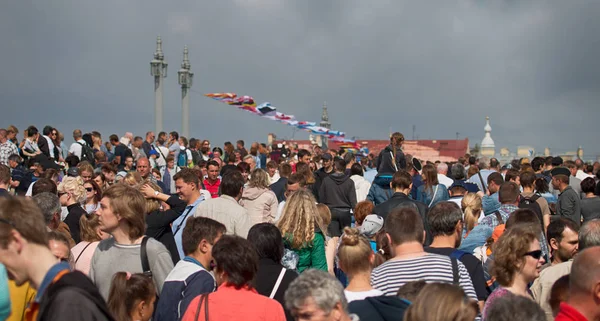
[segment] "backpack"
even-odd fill
[[[193,165],[198,165],[201,160],[202,160],[202,156],[201,156],[199,151],[195,150],[191,150],[192,157],[192,161]]]
[[[187,154],[187,149],[182,149],[178,155],[177,164],[180,167],[187,167],[188,163]]]
[[[537,202],[537,201],[540,197],[539,195],[535,194],[530,197],[526,197],[522,195],[521,195],[518,207],[521,209],[529,209],[533,211],[536,215],[538,218],[540,222],[542,227],[542,231],[544,231],[543,214],[540,206]]]
[[[80,143],[78,142],[77,144],[81,145],[82,149],[81,150],[81,157],[80,161],[86,161],[90,163],[94,168],[95,164],[95,160],[94,153],[91,147],[90,147],[86,144]]]

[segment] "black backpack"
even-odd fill
[[[91,147],[90,147],[86,144],[81,143],[77,142],[82,148],[81,153],[81,157],[80,161],[85,161],[89,162],[92,166],[95,166],[95,160],[94,153]]]
[[[522,195],[521,195],[518,208],[523,209],[529,209],[531,210],[535,213],[538,218],[540,222],[542,227],[542,231],[544,231],[543,214],[540,206],[537,202],[537,201],[540,197],[539,195],[535,194],[530,197],[526,197]]]

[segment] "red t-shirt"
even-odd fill
[[[555,319],[555,321],[588,321],[585,316],[584,317],[581,313],[571,306],[564,302],[560,304],[560,309]]]
[[[205,189],[209,191],[211,195],[212,198],[216,198],[219,196],[218,194],[221,181],[219,178],[214,184],[210,184],[207,178],[203,182],[204,186],[205,184]]]

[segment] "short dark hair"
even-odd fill
[[[300,173],[295,173],[291,175],[290,176],[287,180],[286,186],[287,185],[292,185],[297,183],[301,186],[299,187],[304,187],[306,184],[306,179],[304,175]]]
[[[10,182],[11,176],[10,168],[7,166],[3,164],[0,164],[0,183],[7,184]]]
[[[206,167],[208,170],[209,166],[216,166],[218,168],[220,167],[218,162],[214,160],[211,160],[206,163]]]
[[[533,172],[529,171],[525,171],[520,174],[520,185],[524,187],[533,187],[534,183],[536,179],[536,174]]]
[[[428,212],[426,216],[430,229],[431,234],[433,237],[440,236],[445,236],[452,235],[455,231],[456,225],[463,220],[463,213],[456,203],[447,201],[440,202],[433,206]]]
[[[453,179],[457,180],[461,180],[465,179],[465,169],[463,165],[459,163],[455,163],[457,164],[453,164],[450,170],[450,172],[452,176]]]
[[[113,165],[109,163],[102,165],[101,170],[101,172],[111,172],[115,174],[117,173],[117,168]]]
[[[255,247],[259,259],[268,258],[280,264],[284,251],[284,245],[281,231],[274,225],[270,223],[260,223],[253,226],[248,233],[247,240]]]
[[[594,179],[595,178],[587,177],[581,182],[580,186],[583,193],[594,193],[596,189],[596,183]]]
[[[340,158],[335,158],[334,161],[334,170],[338,172],[345,172],[346,166],[346,162],[344,159]]]
[[[34,184],[33,182],[32,192],[32,196],[34,196],[38,194],[46,192],[54,194],[57,194],[57,186],[55,182],[50,179],[46,178],[39,178]]]
[[[281,163],[278,170],[281,177],[285,177],[287,178],[291,175],[292,171],[292,168],[290,164],[286,163]]]
[[[235,143],[241,145],[243,148],[245,144],[244,141],[244,140],[239,140]]]
[[[220,186],[221,194],[223,195],[227,195],[231,197],[237,197],[239,194],[245,183],[241,172],[237,171],[230,171],[223,176]]]
[[[113,134],[109,136],[109,141],[112,142],[118,142],[119,140],[118,136],[115,134]]]
[[[55,129],[52,126],[48,125],[44,126],[44,127],[42,131],[43,135],[47,136],[51,134],[50,133]]]
[[[355,163],[351,166],[350,171],[350,175],[356,175],[363,176],[363,168],[361,164],[359,163]]]
[[[514,226],[524,224],[532,226],[537,231],[541,232],[541,223],[539,219],[533,210],[526,208],[521,208],[523,209],[518,209],[511,213],[509,217],[505,223],[505,228],[510,229]]]
[[[186,225],[182,233],[182,246],[184,254],[187,255],[194,253],[203,239],[207,241],[209,244],[214,245],[216,238],[226,232],[226,227],[221,223],[212,219],[203,217],[191,217],[187,219]]]
[[[531,162],[532,169],[536,172],[540,171],[542,167],[545,163],[545,161],[543,158],[539,157],[535,157]]]
[[[299,160],[303,157],[308,155],[309,157],[311,154],[308,150],[304,149],[300,149],[297,154],[297,156]]]
[[[403,189],[409,189],[412,183],[412,177],[407,171],[400,169],[399,170],[395,172],[392,178],[391,185],[392,188],[394,189],[398,188]]]
[[[253,289],[253,281],[258,269],[258,256],[255,249],[252,246],[249,241],[241,237],[233,235],[225,235],[213,246],[212,253],[216,265],[215,269],[217,273],[224,272],[227,276],[227,282],[232,285],[237,289],[247,286]]]
[[[579,234],[579,226],[575,222],[570,219],[564,217],[560,217],[557,219],[551,221],[547,228],[547,240],[549,244],[551,239],[555,239],[559,244],[561,241],[563,236],[562,235],[565,229],[567,228]]]
[[[520,194],[520,189],[518,185],[516,183],[512,182],[506,182],[501,185],[498,193],[499,197],[499,200],[501,204],[511,204],[516,203],[517,200]]]
[[[415,241],[423,244],[424,232],[424,227],[422,219],[416,209],[407,207],[396,208],[391,211],[386,218],[384,224],[386,232],[390,235],[393,245],[399,245],[408,242]]]
[[[183,168],[177,173],[173,176],[173,180],[176,181],[181,178],[185,183],[194,183],[197,187],[199,183],[199,179],[197,175],[193,169],[187,168]]]
[[[29,136],[32,136],[38,134],[39,132],[37,128],[38,127],[33,126],[29,126],[26,130]]]
[[[509,181],[514,180],[517,178],[519,178],[519,171],[515,169],[508,169],[505,175],[505,181]]]
[[[175,140],[178,140],[179,139],[179,135],[178,132],[174,131],[173,131],[169,133]]]
[[[497,172],[493,172],[488,176],[487,181],[488,185],[492,182],[493,182],[497,185],[501,185],[504,183],[504,179],[501,174]]]

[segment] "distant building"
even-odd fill
[[[484,128],[485,134],[485,135],[481,143],[480,152],[480,156],[494,157],[496,153],[495,150],[495,144],[491,136],[491,133],[492,129],[490,125],[490,118],[486,116],[486,124]]]
[[[466,138],[462,140],[406,140],[403,145],[403,152],[414,156],[421,160],[428,161],[456,162],[459,158],[464,156],[469,150],[469,142]],[[382,149],[389,145],[389,140],[360,140],[360,143],[368,148],[369,152],[377,156]],[[305,149],[312,150],[313,145],[316,145],[316,142],[309,140],[286,140],[287,145],[296,145],[301,149]],[[275,134],[269,134],[269,141],[276,144],[285,142],[276,138]],[[341,143],[329,141],[329,148],[339,150]]]

